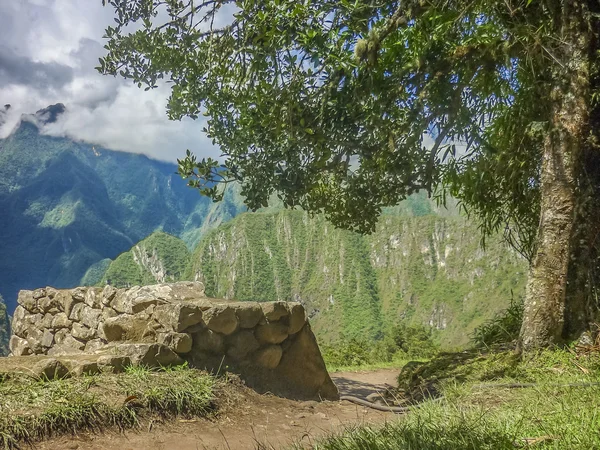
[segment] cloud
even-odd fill
[[[0,47],[0,84],[4,85],[11,84],[20,84],[29,85],[39,89],[44,89],[59,88],[70,82],[73,78],[73,70],[71,67],[54,62],[47,63],[35,62],[25,57],[18,55],[9,49]]]
[[[6,137],[20,121],[22,114],[31,114],[52,104],[63,103],[67,109],[57,122],[43,127],[41,132],[56,136],[64,136],[97,144],[116,150],[140,153],[159,159],[171,161],[181,157],[188,148],[201,156],[219,157],[220,153],[201,131],[204,125],[202,120],[168,121],[166,114],[166,101],[169,94],[169,87],[163,84],[157,89],[145,92],[128,81],[99,74],[94,68],[104,53],[102,37],[105,28],[113,22],[113,9],[103,8],[100,0],[34,0],[0,1],[0,105],[9,104],[13,105],[3,116],[0,126],[0,138]]]

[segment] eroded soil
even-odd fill
[[[110,432],[102,434],[84,434],[52,440],[36,445],[38,449],[48,450],[83,449],[98,450],[171,450],[226,449],[230,450],[262,448],[283,449],[294,443],[302,443],[305,448],[310,448],[315,439],[350,426],[366,424],[381,424],[387,421],[397,420],[398,416],[346,402],[299,402],[268,395],[260,395],[249,389],[239,386],[232,386],[224,395],[220,405],[221,413],[213,420],[204,419],[150,424],[145,431]],[[387,369],[367,372],[339,372],[331,375],[341,394],[364,398],[371,393],[386,390],[386,385],[395,385],[399,369]]]

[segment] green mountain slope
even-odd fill
[[[121,254],[109,264],[99,284],[110,284],[117,287],[152,284],[159,282],[172,282],[182,279],[185,271],[190,261],[190,253],[182,240],[163,232],[156,232],[137,244],[129,251]]]
[[[473,328],[509,305],[512,290],[518,296],[524,291],[526,263],[500,242],[490,243],[485,252],[479,247],[479,233],[475,226],[460,216],[441,217],[435,214],[418,216],[403,214],[383,217],[375,233],[370,236],[361,236],[334,228],[322,218],[310,218],[306,213],[295,211],[282,211],[275,213],[244,214],[206,235],[194,252],[188,277],[204,281],[209,295],[250,300],[294,300],[303,302],[307,307],[317,334],[324,340],[333,340],[345,336],[375,337],[386,328],[399,321],[432,326],[441,344],[448,347],[464,344]]]
[[[71,287],[90,280],[96,282],[101,278],[108,261],[157,230],[181,237],[192,246],[209,229],[236,215],[243,207],[235,193],[230,194],[224,204],[216,205],[189,188],[177,174],[176,165],[152,160],[142,155],[113,151],[68,139],[42,135],[33,123],[25,121],[8,137],[0,141],[0,256],[0,294],[4,296],[9,314],[14,308],[18,290],[50,285],[58,287]]]
[[[321,217],[311,217],[302,211],[283,211],[273,207],[262,212],[242,214],[204,235],[191,257],[182,241],[164,233],[156,233],[110,263],[101,282],[119,286],[150,283],[165,280],[192,279],[204,281],[209,295],[244,300],[295,300],[305,304],[317,335],[324,341],[333,341],[344,337],[377,338],[387,329],[400,322],[431,327],[440,343],[447,348],[464,344],[474,328],[508,306],[513,295],[520,296],[524,290],[526,263],[500,241],[491,241],[484,252],[480,247],[479,230],[453,208],[440,209],[423,195],[416,195],[396,207],[387,210],[373,235],[364,236],[336,229]],[[181,270],[187,261],[188,267],[184,274]]]
[[[10,328],[9,319],[6,308],[3,302],[2,296],[0,296],[0,355],[4,355],[8,354],[8,343],[10,336]]]

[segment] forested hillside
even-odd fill
[[[364,236],[337,229],[320,217],[311,217],[302,211],[272,211],[244,214],[208,233],[190,256],[180,240],[162,233],[156,233],[119,257],[109,265],[102,282],[122,286],[177,279],[184,261],[189,261],[188,269],[180,278],[202,280],[209,295],[244,300],[296,300],[306,305],[314,328],[320,338],[326,341],[355,337],[370,339],[378,337],[388,328],[397,323],[421,324],[432,328],[436,337],[446,347],[464,344],[473,328],[509,305],[512,293],[518,297],[524,290],[526,263],[499,241],[491,240],[485,251],[481,250],[478,229],[455,211],[437,208],[424,196],[416,195],[385,213],[374,235]]]
[[[363,236],[336,229],[322,218],[310,218],[306,213],[286,211],[272,214],[245,214],[207,235],[194,252],[189,277],[204,281],[210,295],[249,300],[289,299],[303,302],[309,310],[316,333],[323,339],[334,340],[343,336],[368,338],[377,336],[387,327],[400,321],[432,326],[444,347],[464,344],[473,328],[509,305],[512,291],[518,297],[524,290],[526,263],[501,243],[490,241],[486,251],[480,249],[478,228],[461,217],[442,217],[431,215],[417,217],[383,216],[373,236]]]
[[[7,311],[2,299],[2,297],[0,294],[0,355],[8,354],[8,345],[10,328],[8,316]]]
[[[173,164],[152,160],[142,155],[113,151],[64,138],[56,138],[41,134],[35,124],[26,120],[8,137],[0,142],[0,281],[0,292],[6,301],[9,313],[13,311],[18,290],[45,286],[68,287],[78,285],[90,267],[89,277],[94,280],[94,270],[101,275],[109,261],[155,231],[160,230],[181,237],[190,245],[194,245],[205,231],[234,216],[244,208],[235,202],[235,193],[228,195],[222,204],[217,205],[190,189],[176,173],[177,167]],[[63,110],[60,104],[36,113],[37,120],[52,120]]]
[[[182,279],[190,260],[190,253],[183,241],[175,237],[162,232],[156,232],[137,244],[129,251],[118,256],[108,267],[101,280],[101,284],[110,284],[114,286],[141,285],[153,284],[157,282],[172,282]]]
[[[247,300],[297,300],[307,305],[316,333],[324,340],[354,337],[375,338],[398,320],[430,326],[445,346],[464,344],[470,330],[510,303],[511,289],[517,296],[523,292],[525,265],[512,251],[492,239],[485,252],[479,248],[479,230],[454,210],[439,208],[423,195],[415,195],[393,208],[388,208],[373,235],[363,236],[335,228],[321,217],[312,217],[301,211],[282,211],[276,202],[262,212],[245,214],[233,220],[244,208],[235,185],[227,190],[224,201],[215,205],[184,185],[174,165],[155,161],[140,155],[117,152],[67,139],[42,135],[34,124],[25,120],[13,134],[0,142],[0,208],[8,213],[0,216],[0,290],[11,314],[18,290],[50,285],[57,287],[108,283],[121,286],[187,279],[204,280],[209,295]],[[0,321],[0,342],[6,342],[7,326]]]

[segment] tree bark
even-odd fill
[[[596,147],[586,145],[582,152],[579,176],[579,184],[577,194],[579,202],[577,206],[573,232],[571,258],[568,273],[565,308],[565,321],[563,329],[563,340],[575,340],[585,331],[589,330],[591,325],[594,321],[598,306],[595,298],[598,293],[598,286],[600,238],[600,150]],[[594,120],[590,120],[590,128],[594,127]]]
[[[559,45],[555,57],[557,61],[552,69],[552,86],[549,130],[544,144],[541,169],[541,206],[536,255],[530,269],[526,293],[523,322],[520,337],[520,349],[527,349],[545,347],[561,341],[565,327],[565,310],[573,311],[577,316],[579,308],[566,307],[567,293],[567,284],[573,251],[578,249],[577,239],[581,236],[579,221],[583,218],[578,208],[581,193],[578,188],[582,150],[586,144],[589,121],[590,32],[587,20],[587,10],[584,2],[571,1],[563,3],[559,20]],[[569,293],[573,301],[582,301],[584,293]],[[582,286],[586,283],[577,283]]]

